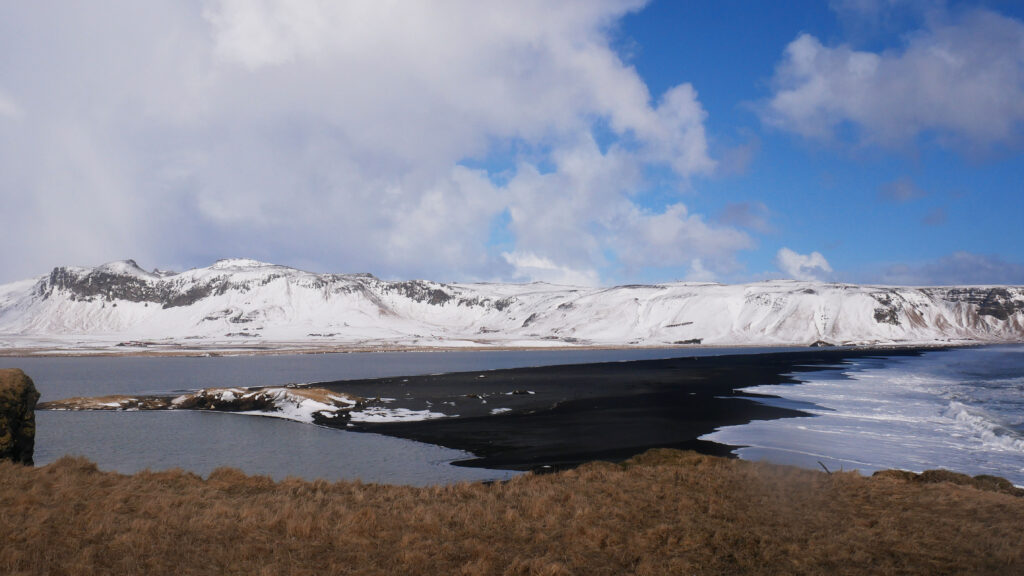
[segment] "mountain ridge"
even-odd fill
[[[533,283],[443,283],[426,280],[387,281],[370,274],[318,274],[249,259],[225,259],[207,267],[178,272],[144,270],[132,259],[91,267],[55,267],[48,275],[0,286],[0,344],[9,348],[39,347],[70,348],[80,345],[108,346],[143,341],[192,346],[281,343],[362,347],[446,347],[756,345],[764,346],[930,344],[1024,341],[1024,287],[1002,285],[902,287],[778,280],[736,285],[679,282],[594,288]]]

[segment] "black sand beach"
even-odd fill
[[[845,349],[604,363],[320,383],[316,385],[369,398],[371,403],[390,409],[424,410],[447,414],[448,418],[401,422],[356,422],[349,428],[436,444],[473,453],[476,457],[457,464],[469,466],[518,470],[566,469],[593,460],[620,461],[656,447],[690,449],[711,455],[727,455],[735,448],[697,439],[721,427],[746,423],[753,420],[806,416],[798,410],[764,404],[738,389],[756,385],[795,382],[789,374],[826,369],[850,359],[871,356],[918,355],[919,349]]]

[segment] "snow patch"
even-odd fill
[[[374,406],[350,413],[350,422],[379,423],[418,421],[433,419],[444,418],[449,416],[443,413],[424,410],[419,411],[402,408],[392,408],[378,407]],[[457,417],[457,415],[453,415],[450,417]]]

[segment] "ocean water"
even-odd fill
[[[1007,478],[1016,485],[1024,485],[1024,346],[994,346],[926,352],[918,357],[884,357],[856,359],[823,371],[794,374],[800,384],[753,386],[744,391],[780,397],[763,401],[796,408],[810,414],[806,417],[753,422],[746,425],[723,428],[703,439],[740,446],[737,453],[741,458],[832,469],[856,469],[866,473],[889,468],[917,471],[940,468],[971,474],[993,474]]]

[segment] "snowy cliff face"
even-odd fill
[[[143,270],[131,260],[90,268],[56,268],[46,277],[0,286],[0,344],[15,347],[31,346],[62,347],[85,343],[112,345],[128,341],[200,346],[263,342],[316,346],[434,346],[673,345],[678,344],[769,345],[921,343],[1019,341],[1024,340],[1024,287],[951,287],[907,288],[778,281],[741,285],[679,283],[599,289],[533,284],[443,284],[424,281],[388,282],[367,274],[315,274],[255,261],[235,259],[180,273]]]

